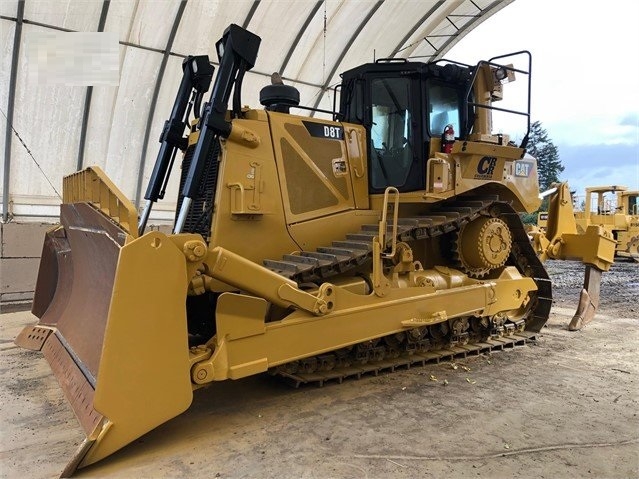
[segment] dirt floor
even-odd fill
[[[601,310],[596,320],[580,332],[570,333],[566,328],[578,299],[583,266],[566,261],[548,264],[554,283],[555,301],[551,317],[537,344],[449,363],[436,364],[319,387],[292,388],[266,375],[216,385],[196,393],[192,408],[100,463],[78,472],[77,477],[336,478],[387,477],[588,478],[639,478],[639,351],[639,265],[619,262],[603,277]],[[11,341],[24,325],[32,321],[29,312],[0,315],[0,477],[53,478],[60,473],[83,438],[82,431],[41,354],[17,349]]]

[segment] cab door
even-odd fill
[[[408,75],[398,72],[393,74],[371,75],[367,81],[369,113],[369,181],[371,193],[383,192],[387,186],[394,186],[401,192],[406,192],[424,189],[425,183],[425,155],[421,132],[421,118],[419,78],[416,74]]]

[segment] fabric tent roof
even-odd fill
[[[186,55],[207,54],[216,63],[214,44],[229,24],[234,22],[262,37],[257,63],[244,79],[242,102],[257,107],[259,90],[268,83],[271,72],[278,71],[287,83],[299,88],[303,105],[332,111],[334,85],[339,82],[339,72],[382,57],[412,58],[426,61],[438,59],[478,24],[514,0],[104,0],[3,0],[0,4],[0,37],[3,45],[0,60],[0,129],[0,151],[5,152],[1,174],[2,218],[57,217],[62,177],[86,165],[100,165],[129,198],[140,203],[159,147],[158,136],[169,113],[181,76],[181,62]],[[34,75],[33,55],[28,53],[31,45],[46,32],[109,32],[118,39],[118,84],[71,85],[46,83]],[[151,219],[167,219],[175,203],[168,199],[156,207]],[[177,183],[170,183],[166,198],[177,196]]]

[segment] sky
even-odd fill
[[[569,181],[571,189],[582,195],[586,186],[621,185],[639,191],[639,26],[639,2],[635,0],[610,0],[606,2],[585,2],[578,0],[515,0],[472,31],[446,54],[446,58],[471,63],[514,51],[527,50],[532,53],[531,121],[539,121],[557,147],[565,169],[559,179]],[[522,85],[526,81],[519,76],[514,84],[504,86],[504,96],[520,80]]]

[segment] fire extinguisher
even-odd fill
[[[442,136],[441,147],[441,151],[444,153],[451,153],[453,144],[455,140],[455,134],[454,129],[452,124],[448,124],[444,129]]]

